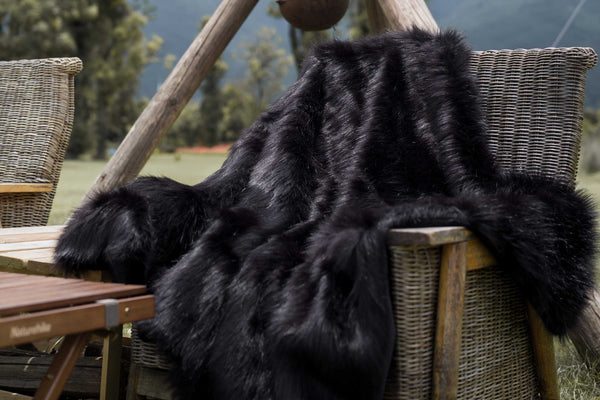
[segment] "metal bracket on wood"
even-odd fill
[[[115,299],[102,299],[95,302],[105,305],[105,328],[110,329],[119,326],[119,302]]]

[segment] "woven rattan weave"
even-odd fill
[[[553,49],[509,50],[476,52],[472,60],[472,72],[476,76],[482,96],[491,149],[502,168],[510,170],[522,170],[557,178],[574,184],[579,153],[586,71],[597,63],[597,55],[590,48],[551,48]],[[539,389],[534,364],[525,304],[512,282],[497,267],[467,272],[457,399],[513,400],[538,398]],[[433,345],[435,333],[437,294],[441,247],[390,247],[391,286],[397,334],[396,350],[384,398],[414,400],[432,398]]]
[[[136,324],[132,324],[131,339],[131,358],[132,362],[142,366],[165,370],[169,370],[171,367],[169,362],[166,357],[158,352],[154,343],[148,342],[141,339],[138,334]]]
[[[524,299],[518,292],[514,284],[499,269],[489,268],[468,272],[467,276],[459,374],[458,399],[531,399],[536,397],[538,390]],[[385,399],[430,399],[432,385],[433,349],[436,315],[439,269],[441,254],[441,247],[405,247],[395,246],[390,248],[390,256],[393,267],[392,280],[394,313],[397,326],[396,354],[389,377]]]
[[[0,193],[0,220],[3,227],[46,225],[72,127],[74,111],[74,89],[73,78],[82,68],[82,62],[77,58],[56,58],[52,59],[10,61],[0,61],[0,183],[50,183],[53,187],[50,192],[32,193]]]
[[[523,170],[549,176],[573,183],[575,178],[578,164],[582,122],[582,112],[586,72],[597,63],[597,54],[591,48],[548,48],[550,49],[510,50],[475,52],[472,61],[472,72],[476,77],[481,94],[488,128],[489,141],[492,152],[503,167],[512,170]]]

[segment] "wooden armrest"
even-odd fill
[[[50,183],[0,183],[0,193],[25,193],[46,192],[50,192],[54,186]]]
[[[392,229],[388,232],[387,241],[388,245],[393,246],[433,246],[465,241],[472,239],[475,237],[471,232],[464,227],[460,226],[452,227],[437,227],[415,228]]]
[[[488,267],[496,264],[495,258],[483,244],[473,233],[464,227],[460,226],[453,227],[438,227],[416,228],[392,229],[388,232],[387,241],[388,246],[440,246],[467,241],[467,271]]]

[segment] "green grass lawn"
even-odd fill
[[[91,161],[65,160],[48,224],[52,225],[64,223],[69,215],[80,203],[84,195],[106,164],[102,161]],[[220,167],[227,156],[223,154],[154,154],[143,169],[140,175],[164,176],[186,184],[194,184],[200,182]]]
[[[53,207],[50,217],[49,224],[63,224],[73,209],[77,207],[87,190],[104,167],[104,162],[66,160],[64,164]],[[194,184],[201,181],[219,168],[225,159],[227,155],[203,154],[154,154],[140,175],[165,176],[186,184]],[[600,377],[595,370],[582,364],[572,346],[566,341],[562,342],[557,340],[556,345],[561,396],[562,400],[585,400],[600,399]],[[588,190],[596,202],[600,205],[600,173],[592,175],[582,175],[578,180],[578,187]]]
[[[65,160],[51,214],[49,224],[62,224],[71,212],[76,208],[91,185],[107,163],[103,161],[89,161]],[[165,176],[186,184],[194,184],[200,182],[220,167],[227,155],[222,154],[185,154],[156,154],[152,156],[142,171],[141,175]],[[597,204],[600,204],[600,173],[590,175],[581,175],[578,180],[578,187],[586,189],[591,193]]]
[[[587,191],[591,194],[595,201],[597,205],[600,204],[600,173],[596,173],[594,174],[580,174],[577,180],[577,187],[583,189]]]
[[[600,399],[600,364],[592,365],[588,365],[582,362],[574,347],[568,339],[563,340],[555,339],[555,345],[558,377],[561,400],[596,400]]]

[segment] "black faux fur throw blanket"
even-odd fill
[[[174,361],[173,384],[182,399],[381,399],[391,358],[394,339],[385,239],[387,230],[394,227],[465,225],[479,236],[522,290],[552,333],[564,334],[580,313],[592,284],[594,244],[593,211],[589,200],[568,186],[542,177],[500,172],[488,149],[476,85],[468,70],[470,52],[453,31],[434,35],[416,31],[388,34],[356,42],[338,42],[317,46],[306,60],[300,79],[243,134],[220,170],[201,183],[190,187],[165,178],[141,178],[126,186],[95,197],[74,213],[57,246],[56,261],[65,271],[105,268],[120,282],[148,282],[156,296],[156,318],[143,325],[143,331]]]

